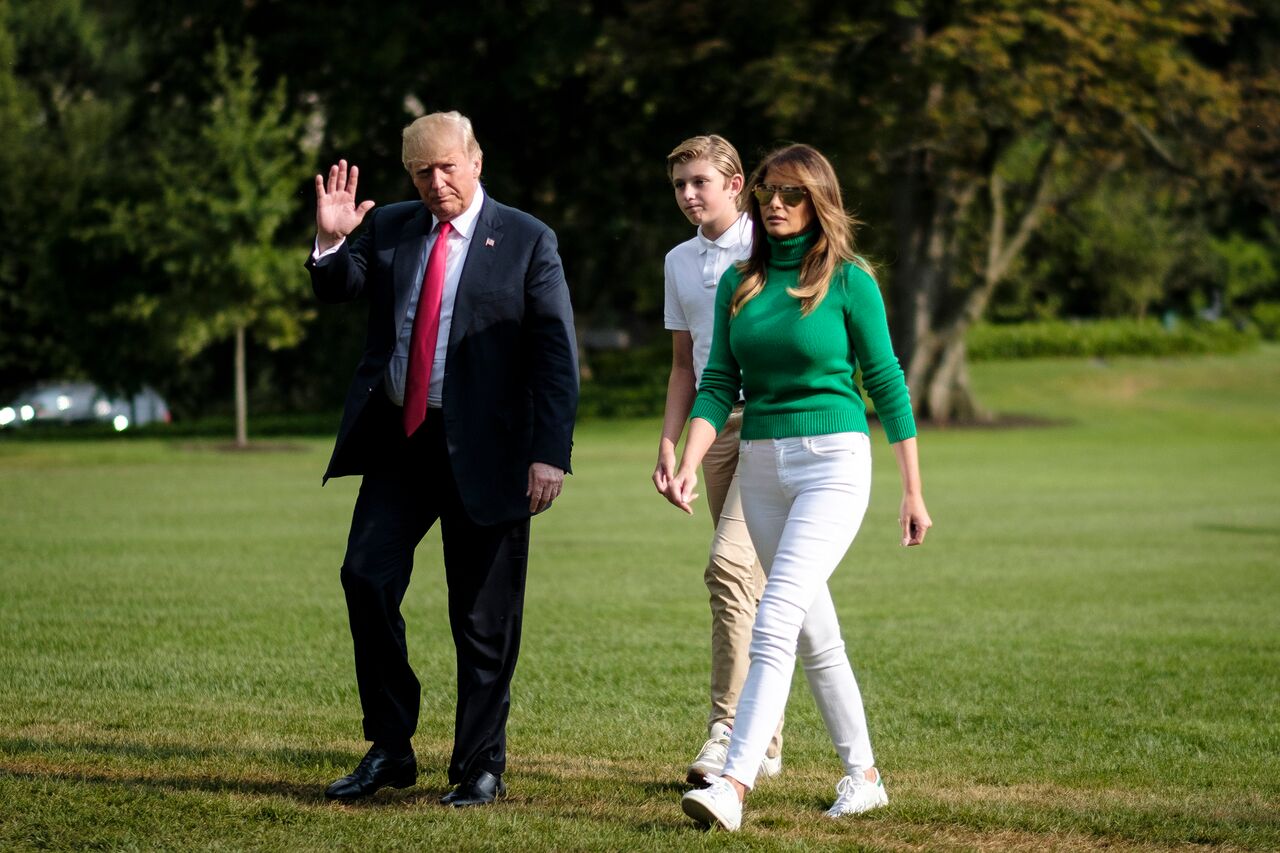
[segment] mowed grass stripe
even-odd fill
[[[0,847],[570,849],[801,849],[830,844],[874,850],[1280,848],[1280,726],[1274,714],[1280,682],[1280,354],[1274,347],[1232,358],[994,363],[973,366],[982,401],[999,411],[1036,416],[1052,425],[1020,428],[926,430],[921,441],[928,500],[938,526],[923,550],[895,545],[897,483],[891,453],[877,432],[874,498],[862,533],[831,583],[892,800],[887,810],[839,824],[820,819],[840,772],[800,673],[788,709],[785,775],[758,788],[740,837],[700,833],[679,813],[680,778],[705,725],[708,617],[701,571],[711,530],[704,514],[687,519],[656,496],[649,481],[658,426],[654,421],[585,424],[578,430],[574,477],[553,512],[535,522],[524,642],[511,721],[511,801],[496,809],[458,814],[436,807],[450,747],[454,675],[437,536],[427,536],[405,607],[411,653],[423,687],[419,786],[354,808],[325,804],[320,791],[362,754],[349,638],[337,575],[356,487],[349,479],[318,485],[329,442],[298,440],[296,452],[229,454],[192,442],[0,443]]]

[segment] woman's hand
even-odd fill
[[[899,518],[902,534],[901,545],[906,546],[913,546],[922,544],[928,529],[933,525],[924,503],[923,498],[917,495],[904,494],[900,507]]]
[[[669,480],[666,488],[663,493],[669,502],[691,515],[692,511],[691,503],[699,496],[694,491],[697,481],[697,474],[692,468],[688,470],[682,470]]]
[[[897,442],[892,445],[902,481],[903,495],[898,518],[902,534],[901,545],[911,546],[923,544],[926,532],[933,525],[922,497],[922,488],[919,468],[917,442],[915,436]]]

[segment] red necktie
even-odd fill
[[[404,396],[403,421],[406,436],[412,436],[426,418],[428,391],[438,336],[447,252],[447,237],[452,228],[449,222],[441,222],[438,235],[429,255],[417,306],[411,337]]]

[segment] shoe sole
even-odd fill
[[[855,817],[886,806],[888,805],[888,799],[886,797],[864,809],[857,811],[842,812],[838,814],[832,814],[829,810],[824,814],[829,818],[837,820],[847,817]]]
[[[349,797],[336,796],[329,794],[326,790],[325,795],[326,800],[334,802],[355,802],[373,797],[380,790],[387,787],[399,789],[404,789],[412,787],[416,784],[416,774],[412,777],[404,777],[397,779],[388,781],[384,784],[367,793]]]
[[[737,827],[731,827],[717,814],[699,800],[689,799],[682,799],[681,803],[683,812],[700,825],[707,828],[718,828],[729,831],[734,831]]]
[[[497,792],[492,800],[460,802],[456,800],[447,802],[441,801],[443,805],[454,808],[468,808],[492,805],[496,804],[497,802],[506,798],[506,790]]]

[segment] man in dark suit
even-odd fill
[[[348,393],[337,442],[325,477],[363,474],[341,573],[353,639],[364,734],[373,746],[352,773],[328,786],[326,797],[339,800],[360,799],[385,786],[408,787],[416,781],[417,765],[409,742],[417,724],[421,687],[409,663],[400,606],[409,582],[415,547],[435,521],[441,523],[450,623],[458,660],[454,751],[447,771],[454,788],[441,801],[454,806],[486,804],[504,794],[509,687],[519,647],[531,515],[545,510],[560,493],[570,457],[578,390],[575,336],[568,292],[553,232],[533,217],[488,198],[479,182],[483,156],[467,119],[455,112],[426,115],[404,129],[403,161],[422,199],[373,210],[373,201],[356,202],[358,169],[341,161],[316,179],[318,239],[308,266],[316,296],[325,303],[365,298],[369,305],[366,348]],[[359,239],[346,239],[364,221]]]

